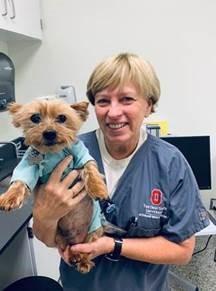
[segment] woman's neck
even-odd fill
[[[108,144],[110,143],[105,140],[105,145],[108,152],[112,157],[113,158],[117,160],[120,160],[128,157],[133,153],[137,146],[139,139],[138,140],[134,142],[127,145],[127,144]]]

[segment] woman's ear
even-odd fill
[[[72,108],[77,111],[77,112],[80,116],[83,121],[86,121],[87,118],[89,113],[87,109],[89,104],[89,103],[84,101],[82,102],[76,103],[71,105],[71,109]]]
[[[149,117],[149,116],[153,111],[152,112],[153,104],[151,98],[150,97],[147,101],[148,105],[145,115],[145,118]]]

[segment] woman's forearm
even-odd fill
[[[195,240],[194,236],[178,244],[170,241],[165,238],[161,236],[156,237],[148,238],[133,238],[123,239],[123,243],[122,248],[121,255],[130,259],[135,260],[156,264],[185,264],[189,262],[191,258],[195,244]],[[76,253],[77,252],[87,253],[94,257],[112,252],[113,252],[114,248],[114,239],[110,237],[104,236],[95,241],[88,243],[78,244],[71,247],[71,251]],[[67,262],[67,253],[63,257]]]
[[[195,243],[195,239],[196,238],[192,237],[178,244],[170,241],[160,236],[157,237],[140,239],[124,239],[123,242],[122,252],[121,255],[131,259],[148,262],[155,264],[186,264],[190,261],[193,251]]]

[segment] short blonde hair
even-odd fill
[[[114,89],[118,87],[122,87],[126,82],[131,82],[137,87],[139,91],[152,105],[152,112],[156,111],[155,110],[155,106],[159,100],[160,94],[160,83],[154,70],[151,64],[147,61],[137,55],[129,53],[120,53],[122,54],[115,55],[106,59],[102,62],[98,64],[91,75],[87,84],[87,96],[91,104],[95,105],[95,95],[106,88],[110,87]]]

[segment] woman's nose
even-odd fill
[[[121,115],[122,115],[122,109],[120,104],[113,103],[113,105],[111,102],[108,112],[108,117],[113,118],[117,117]]]

